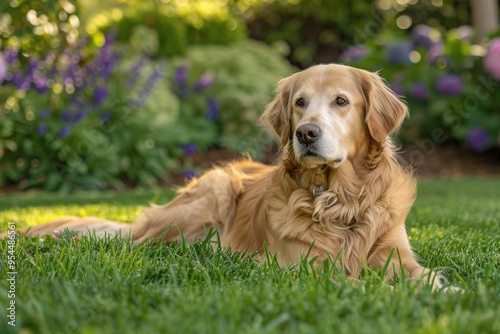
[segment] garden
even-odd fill
[[[278,80],[313,64],[337,62],[379,73],[410,108],[410,116],[395,139],[402,148],[404,160],[426,176],[419,180],[417,201],[406,223],[413,248],[425,266],[442,270],[451,284],[464,290],[457,294],[436,293],[403,278],[392,285],[383,283],[381,272],[366,269],[360,283],[352,285],[341,272],[332,280],[332,268],[317,273],[306,260],[296,267],[281,267],[271,258],[260,266],[251,257],[221,247],[213,249],[212,235],[190,247],[145,243],[138,246],[126,239],[77,238],[68,234],[41,239],[18,236],[15,246],[16,279],[14,299],[10,297],[8,242],[0,239],[1,259],[0,304],[3,310],[0,332],[53,333],[280,333],[284,332],[313,333],[500,333],[500,162],[500,30],[492,30],[480,36],[473,22],[471,1],[461,0],[306,1],[302,0],[16,0],[0,3],[0,230],[29,227],[61,216],[96,216],[130,223],[150,204],[167,203],[183,181],[200,175],[213,164],[247,154],[256,160],[271,162],[276,159],[277,143],[268,130],[258,125],[260,114],[273,97]],[[17,326],[8,325],[9,305],[15,299]]]

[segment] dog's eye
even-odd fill
[[[295,105],[299,107],[304,107],[305,105],[305,100],[303,98],[299,98],[295,101]]]
[[[341,97],[337,97],[335,101],[337,105],[342,106],[346,105],[348,102],[345,98]]]

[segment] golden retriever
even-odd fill
[[[176,242],[183,238],[190,243],[204,238],[208,228],[218,229],[221,244],[246,253],[270,251],[284,264],[297,264],[302,257],[317,258],[317,264],[330,257],[342,259],[336,263],[352,277],[357,277],[364,265],[379,269],[388,264],[387,280],[404,271],[411,278],[422,278],[436,289],[441,287],[439,276],[419,265],[411,249],[405,228],[405,220],[415,198],[416,186],[413,177],[398,164],[389,134],[399,128],[408,113],[407,106],[397,98],[377,74],[342,65],[332,64],[314,66],[280,81],[275,99],[268,105],[261,118],[263,122],[269,124],[280,139],[280,160],[276,166],[268,166],[245,159],[214,168],[179,191],[177,197],[167,204],[150,208],[132,224],[119,224],[100,218],[63,218],[31,228],[27,235],[41,235],[67,229],[99,235],[120,233],[124,235],[129,234],[139,242],[161,237],[167,242]]]

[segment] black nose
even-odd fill
[[[317,125],[312,123],[308,123],[302,125],[297,128],[296,133],[295,133],[298,140],[301,144],[309,144],[313,143],[320,137],[321,133],[321,128]]]

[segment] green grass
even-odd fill
[[[410,213],[407,225],[412,244],[426,266],[442,268],[452,284],[464,288],[463,294],[431,293],[428,287],[419,287],[412,282],[399,280],[393,287],[381,282],[379,273],[368,271],[357,285],[347,283],[342,275],[334,282],[331,271],[314,273],[305,261],[298,267],[283,268],[270,261],[260,265],[240,254],[221,249],[213,251],[210,242],[204,241],[189,247],[146,244],[135,246],[125,240],[63,239],[58,242],[21,239],[16,246],[16,329],[36,333],[468,333],[500,333],[500,179],[452,181],[440,180],[420,182],[418,201]],[[15,222],[18,228],[36,224],[61,215],[97,215],[121,221],[131,221],[150,202],[163,203],[172,197],[170,190],[113,194],[90,193],[65,196],[40,193],[0,196],[0,229],[5,232],[8,222]],[[1,312],[0,333],[17,332],[6,324],[4,313],[8,304],[6,273],[6,261],[1,261],[0,300]],[[1,240],[0,249],[5,260],[8,248],[7,241]]]

